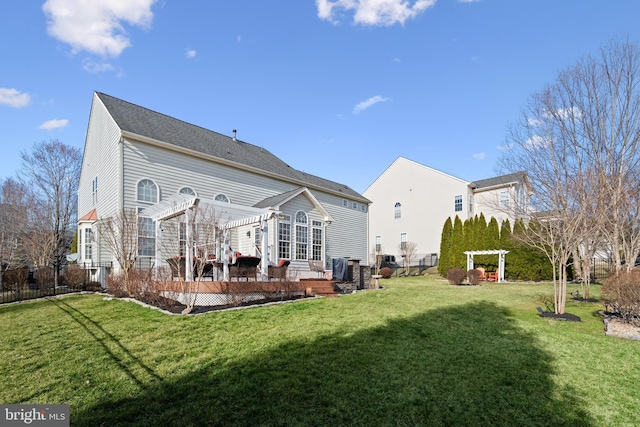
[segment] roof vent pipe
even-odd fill
[[[233,137],[233,141],[236,141],[237,140],[236,137],[237,130],[236,129],[232,129],[234,130],[232,131],[234,136]]]

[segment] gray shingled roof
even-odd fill
[[[479,189],[484,188],[516,182],[522,181],[526,179],[526,172],[521,171],[496,177],[471,182],[474,187]]]
[[[292,190],[279,194],[273,196],[265,199],[253,205],[253,207],[260,208],[267,208],[275,206],[288,199],[292,195],[298,192],[302,187],[299,187]]]
[[[313,187],[329,190],[341,193],[346,197],[368,202],[368,200],[350,187],[294,169],[266,149],[200,127],[99,92],[96,93],[120,128],[125,131],[226,160],[235,162],[270,173],[301,182]]]

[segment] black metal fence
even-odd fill
[[[89,270],[76,265],[71,265],[63,269],[60,273],[57,286],[55,285],[54,272],[52,268],[44,268],[34,269],[22,268],[7,270],[2,274],[2,282],[0,286],[0,304],[15,302],[39,298],[79,292],[88,290],[95,291],[101,289],[98,283],[91,282],[89,274]]]
[[[438,265],[438,259],[437,254],[432,254],[434,255],[422,258],[418,260],[414,260],[406,266],[401,264],[393,266],[389,266],[392,272],[392,277],[409,276],[421,275],[426,269],[433,267]],[[374,265],[371,268],[371,275],[376,274]]]

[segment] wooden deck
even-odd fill
[[[303,293],[308,296],[320,296],[333,297],[339,295],[335,290],[334,282],[328,280],[318,279],[300,279],[300,281],[255,281],[251,280],[245,281],[211,281],[189,282],[193,284],[197,283],[199,294],[218,294],[262,292],[263,293],[276,293],[282,291]],[[184,292],[185,287],[189,287],[185,282],[177,281],[164,281],[156,283],[158,290],[177,293]],[[196,289],[190,289],[191,292],[196,292]]]

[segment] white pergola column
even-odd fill
[[[261,249],[262,247],[261,256],[261,281],[268,281],[268,265],[269,261],[268,256],[268,242],[269,238],[268,233],[268,224],[265,218],[260,222],[261,234]]]

